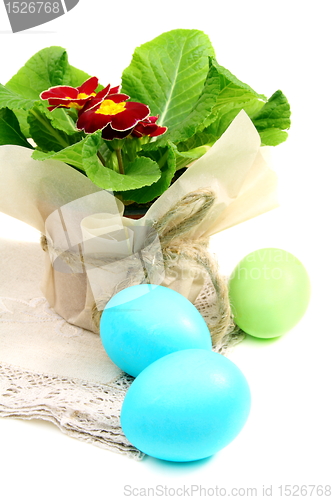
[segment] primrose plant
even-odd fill
[[[290,122],[290,108],[286,96],[278,89],[269,99],[238,79],[229,71],[217,63],[214,50],[207,35],[200,31],[179,29],[165,33],[137,48],[130,64],[123,72],[121,86],[100,85],[97,77],[93,77],[69,64],[66,50],[60,47],[48,47],[38,52],[4,85],[0,85],[0,145],[12,144],[30,149],[35,160],[58,159],[78,170],[100,188],[112,190],[126,205],[134,203],[145,205],[149,204],[167,190],[171,183],[216,142],[241,110],[245,110],[260,134],[262,145],[275,146],[286,140]]]

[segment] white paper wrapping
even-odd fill
[[[242,110],[223,135],[203,157],[194,162],[178,180],[156,200],[141,220],[130,220],[123,217],[123,206],[110,192],[99,189],[88,178],[69,166],[59,161],[47,160],[42,162],[31,159],[31,150],[17,146],[0,146],[0,210],[27,223],[41,231],[47,237],[50,253],[46,255],[46,270],[42,288],[51,306],[69,322],[87,329],[96,330],[91,321],[91,310],[96,298],[107,295],[111,297],[122,286],[143,280],[148,273],[151,282],[172,287],[194,302],[203,284],[201,277],[180,275],[163,276],[163,259],[157,237],[147,243],[147,232],[151,225],[168,211],[187,194],[205,188],[211,189],[215,197],[215,202],[207,217],[186,236],[195,240],[207,237],[263,213],[277,206],[277,176],[270,168],[266,148],[260,147],[260,137],[250,119]],[[67,250],[82,257],[84,264],[80,264],[75,268],[62,258]],[[111,262],[98,265],[86,265],[87,260],[110,258]]]

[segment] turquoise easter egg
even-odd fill
[[[211,351],[191,349],[176,352],[163,357],[149,366],[134,380],[125,397],[121,412],[121,423],[124,434],[133,445],[146,454],[163,460],[184,462],[198,460],[211,456],[229,444],[239,433],[247,420],[250,409],[250,392],[248,384],[243,374],[233,362],[221,355]]]
[[[101,316],[100,331],[102,343],[111,360],[122,370],[135,377],[149,365],[158,359],[175,351],[194,348],[211,350],[212,346],[210,333],[203,318],[193,304],[183,296],[171,289],[157,285],[143,284],[129,287],[116,294],[107,304]]]
[[[229,296],[235,323],[243,330],[254,337],[265,338],[272,338],[280,336],[293,328],[304,315],[310,300],[310,280],[306,270],[301,262],[292,254],[284,250],[273,248],[265,248],[253,252],[244,257],[236,267],[231,276],[229,283]]]

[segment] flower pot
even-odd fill
[[[140,219],[145,216],[149,208],[148,206],[140,205],[132,204],[134,205],[129,205],[125,206],[124,212],[123,216],[130,219],[136,220]]]
[[[260,138],[248,116],[242,111],[222,136],[206,154],[198,160],[152,204],[146,214],[139,219],[123,217],[123,208],[111,193],[98,188],[88,179],[65,163],[51,160],[41,162],[31,159],[31,150],[18,146],[0,146],[0,166],[2,181],[0,185],[0,210],[33,226],[46,236],[47,252],[45,257],[46,267],[42,289],[50,304],[58,314],[72,324],[97,332],[98,316],[109,299],[124,287],[145,282],[160,284],[176,290],[195,304],[204,296],[213,302],[213,308],[207,307],[207,300],[201,301],[203,315],[207,315],[212,332],[216,330],[218,343],[230,326],[230,317],[225,281],[220,277],[208,247],[209,236],[276,207],[276,175],[268,166],[266,150],[260,147]],[[81,224],[83,218],[105,213],[134,234],[133,251],[127,255],[115,255],[113,250],[106,249],[102,239],[96,253],[86,242],[96,243],[102,234],[83,236]],[[157,239],[145,243],[145,231],[154,230]],[[131,213],[130,217],[143,215]],[[155,246],[157,240],[159,249]]]

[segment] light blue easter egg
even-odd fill
[[[110,299],[101,316],[100,331],[102,343],[111,360],[122,370],[135,377],[150,364],[162,357],[176,351],[195,348],[211,350],[212,344],[209,330],[202,316],[190,301],[174,290],[158,285],[143,284],[129,287],[121,291]]]
[[[176,352],[162,358],[147,367],[134,381],[126,394],[121,413],[121,423],[123,431],[130,443],[146,454],[163,460],[184,462],[206,458],[216,453],[230,443],[239,433],[247,420],[250,409],[250,392],[248,384],[243,374],[233,362],[221,355],[211,351],[196,349],[190,349]]]

